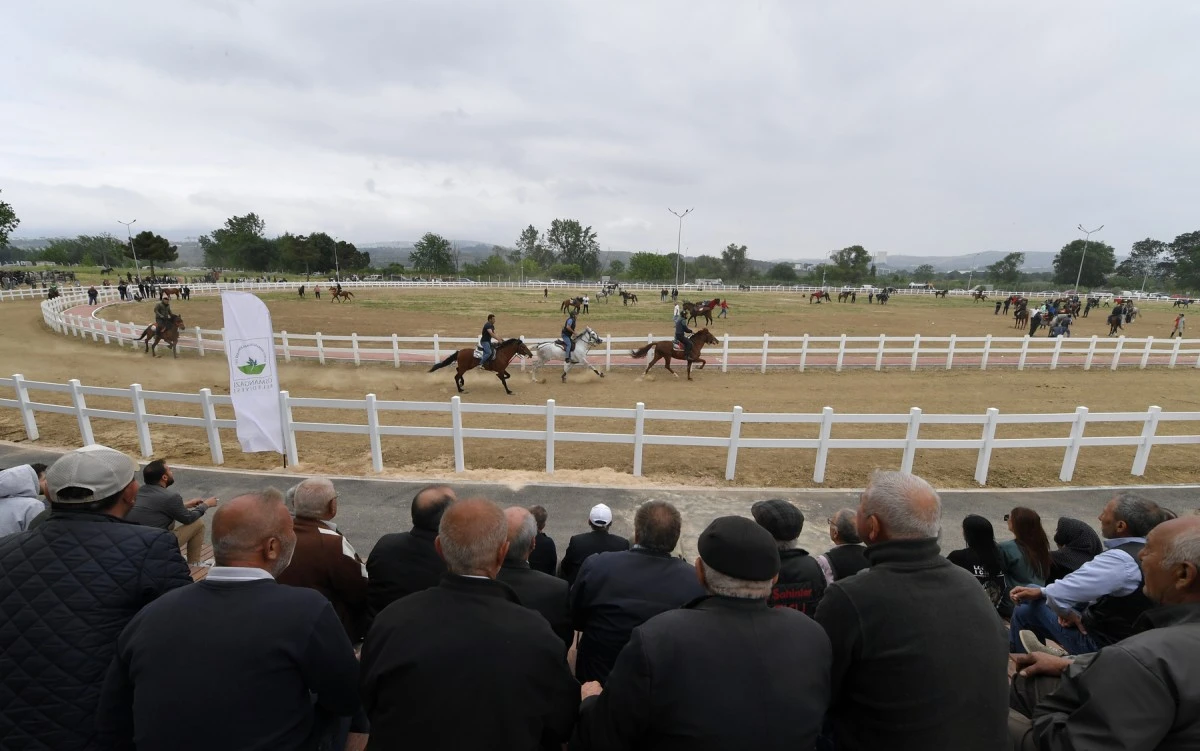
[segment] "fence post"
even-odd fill
[[[221,333],[222,345],[222,349],[228,360],[229,354],[229,350],[227,333],[226,329],[222,326]]]
[[[555,424],[555,399],[548,399],[546,405],[546,470],[547,474],[553,474],[554,470],[554,460],[555,442],[554,438]]]
[[[1018,363],[1017,371],[1022,371],[1025,366],[1029,345],[1031,338],[1029,335],[1025,335],[1022,341],[1022,345]]]
[[[1061,351],[1063,339],[1062,335],[1055,338],[1055,343],[1050,364],[1050,370],[1055,370],[1057,367]]]
[[[461,398],[456,395],[451,398],[452,437],[455,465],[455,471],[460,473],[465,471],[465,463],[463,443],[463,433],[461,409]]]
[[[1152,448],[1161,411],[1160,406],[1150,406],[1135,456],[1131,474],[1135,476],[1140,476],[1144,475],[1149,456]]]
[[[141,384],[134,383],[130,387],[131,398],[140,450],[143,457],[148,458],[153,455],[153,448],[149,428],[146,419],[146,413]]]
[[[205,353],[204,338],[203,340],[202,329],[198,326],[194,327],[197,351],[200,357],[204,357]]]
[[[351,338],[353,359],[355,365],[358,366],[361,364],[360,359],[359,342],[357,333],[352,332]]]
[[[1168,367],[1172,369],[1175,367],[1182,343],[1182,338],[1176,338],[1174,342],[1169,361]]]
[[[212,392],[208,387],[200,390],[202,412],[212,460],[214,465],[220,465],[224,464],[223,455],[223,449],[221,445],[219,431],[216,424],[215,411],[212,398]]]
[[[762,350],[761,365],[760,372],[765,374],[767,367],[769,335],[767,332],[763,334]]]
[[[983,429],[982,439],[983,443],[979,451],[977,461],[974,480],[981,486],[986,485],[987,477],[996,429],[998,413],[998,408],[988,408]]]
[[[1090,340],[1088,350],[1085,359],[1084,370],[1090,370],[1093,361],[1098,340],[1098,335],[1093,335]]]
[[[1142,354],[1139,366],[1139,369],[1145,369],[1149,361],[1154,341],[1154,336],[1148,336]]]
[[[824,482],[825,471],[828,452],[828,442],[830,437],[833,412],[832,407],[824,407],[822,411],[822,420],[820,424],[819,442],[814,469],[813,480],[817,483]]]
[[[108,321],[104,319],[98,319],[97,322],[100,328],[103,339],[105,344],[111,344],[110,339],[108,331]]]
[[[722,337],[722,361],[721,372],[727,372],[728,368],[729,348],[729,334],[726,332]]]
[[[291,362],[290,344],[287,330],[281,330],[280,335],[285,362]]]
[[[955,350],[957,335],[952,333],[948,345],[945,369],[950,370],[952,366]]]
[[[809,334],[805,333],[803,336],[800,356],[799,369],[800,372],[804,372],[806,365],[809,341]]]
[[[921,339],[920,334],[915,334],[913,338],[913,346],[910,364],[910,371],[915,372],[918,366],[918,360],[920,343]]]
[[[375,394],[369,392],[365,397],[367,417],[367,421],[373,472],[380,474],[383,470],[383,466],[378,414]]]
[[[84,396],[81,390],[81,382],[77,379],[70,379],[69,383],[70,391],[83,446],[89,446],[95,443],[89,417],[86,412],[86,404]]]
[[[911,473],[915,456],[915,451],[917,447],[918,434],[922,410],[914,406],[910,410],[901,469],[902,472]]]
[[[36,422],[34,410],[30,406],[30,402],[24,376],[20,374],[14,374],[12,378],[15,395],[21,414],[24,427],[28,440],[38,440],[40,434]]]
[[[730,481],[734,479],[743,410],[741,406],[733,406],[731,426],[725,474],[725,479]]]
[[[605,334],[605,372],[611,371],[612,345],[612,339],[611,334]]]
[[[90,330],[93,342],[99,342],[99,335],[97,329],[97,323],[95,319],[84,319],[86,328]]]
[[[841,372],[843,366],[846,344],[847,335],[843,333],[840,338],[839,346],[836,364],[835,372]]]
[[[643,402],[637,402],[635,409],[634,441],[633,470],[633,476],[642,476],[642,465],[644,438],[644,418],[645,406]]]
[[[400,363],[400,357],[398,335],[394,333],[391,336],[392,348],[394,367],[399,369]]]
[[[299,464],[296,434],[293,425],[293,419],[290,401],[290,393],[286,390],[280,390],[279,395],[282,433],[286,452],[286,461],[291,465]]]
[[[316,339],[319,364],[324,365],[325,363],[325,353],[322,333],[319,331],[315,333]]]
[[[986,370],[989,358],[992,339],[992,334],[985,335],[984,347],[982,352],[980,368],[982,370]]]
[[[879,341],[876,355],[875,370],[877,371],[881,371],[883,362],[886,337],[886,335],[881,333],[879,337]]]
[[[1080,442],[1083,436],[1088,412],[1088,408],[1080,406],[1076,410],[1076,417],[1070,433],[1070,442],[1065,453],[1062,468],[1060,474],[1060,480],[1066,482],[1072,479],[1080,447]]]
[[[434,333],[433,338],[433,356],[434,354],[433,362],[438,364],[441,360],[440,351],[440,342],[438,333]]]
[[[1111,363],[1110,370],[1115,370],[1117,369],[1122,352],[1125,340],[1125,335],[1120,335],[1117,340],[1116,346],[1114,351],[1113,358]]]

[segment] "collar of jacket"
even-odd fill
[[[437,532],[415,527],[414,526],[410,532],[411,536],[432,542],[437,536]]]
[[[865,556],[872,567],[884,565],[899,569],[913,570],[932,567],[940,562],[940,548],[936,538],[911,539],[893,540],[866,547]]]
[[[502,565],[502,568],[511,569],[531,569],[530,563],[526,560],[520,561],[510,561],[506,560]]]
[[[802,548],[791,548],[787,549],[783,549],[779,550],[779,555],[781,559],[796,557],[807,556],[809,555],[808,551]]]
[[[636,553],[649,556],[664,558],[668,558],[672,557],[670,551],[659,551],[646,548],[639,545],[633,545],[628,552]]]
[[[442,575],[439,586],[450,591],[476,596],[496,597],[520,604],[519,598],[511,588],[502,582],[492,579],[473,578],[447,573]]]
[[[684,609],[709,610],[730,610],[749,611],[769,609],[766,599],[756,599],[736,598],[717,595],[707,595],[695,599],[684,605]]]
[[[80,511],[69,511],[53,509],[46,519],[47,522],[58,520],[67,521],[133,524],[133,522],[129,522],[122,518],[113,516],[104,512],[90,511],[78,510]]]
[[[1200,602],[1194,602],[1159,606],[1144,612],[1139,616],[1136,631],[1142,631],[1192,623],[1200,623]]]

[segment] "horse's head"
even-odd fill
[[[516,355],[527,357],[533,357],[532,353],[527,346],[523,341],[518,339],[519,340],[515,340],[517,343],[516,351]]]
[[[585,328],[582,338],[590,345],[598,344],[602,341],[598,334],[589,326]]]
[[[183,320],[181,316],[177,314],[173,314],[171,319],[173,324],[178,328],[183,328]]]
[[[693,342],[698,342],[702,344],[716,344],[720,342],[707,328],[703,328],[694,333],[694,334],[691,338]]]

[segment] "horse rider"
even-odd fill
[[[565,362],[570,362],[574,343],[576,321],[575,314],[569,313],[563,325],[561,332],[562,339],[565,352]]]
[[[161,298],[154,308],[154,314],[159,332],[164,332],[172,326],[173,315],[168,298]]]
[[[686,324],[686,320],[681,316],[675,317],[675,335],[674,340],[682,344],[682,347],[685,353],[685,359],[691,360],[692,344],[690,340],[685,334],[695,333]]]
[[[480,347],[482,351],[482,357],[480,363],[480,367],[485,366],[488,361],[494,356],[494,349],[492,345],[492,339],[496,336],[495,329],[495,314],[489,314],[482,328],[480,343]]]

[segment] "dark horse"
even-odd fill
[[[513,338],[495,346],[495,355],[483,369],[496,373],[508,395],[514,394],[505,383],[510,376],[506,369],[514,356],[532,357],[532,353],[520,339]],[[458,350],[431,368],[430,373],[453,364],[457,365],[455,380],[459,393],[465,393],[463,373],[479,366],[479,360],[474,354],[474,347]]]
[[[683,350],[675,348],[675,342],[671,340],[664,340],[651,343],[637,350],[631,351],[631,358],[642,359],[652,348],[655,354],[644,371],[644,376],[655,363],[662,359],[667,370],[678,378],[678,374],[671,369],[670,364],[673,358],[680,359],[684,357]],[[692,344],[692,357],[687,362],[687,379],[692,380],[690,372],[692,363],[697,362],[702,370],[706,361],[700,358],[701,351],[705,344],[717,344],[719,340],[705,328],[697,331],[690,337]]]
[[[177,345],[180,331],[183,327],[183,321],[180,315],[172,314],[171,325],[161,331],[156,323],[146,327],[142,334],[135,341],[145,341],[145,351],[151,353],[157,358],[156,350],[157,344],[161,341],[166,342],[173,353],[174,358],[178,357]]]
[[[701,316],[705,318],[706,325],[710,325],[713,323],[712,310],[720,305],[720,298],[715,298],[712,300],[703,302],[696,304],[684,303],[682,310],[688,314],[688,318],[690,323],[696,322],[697,318]]]

